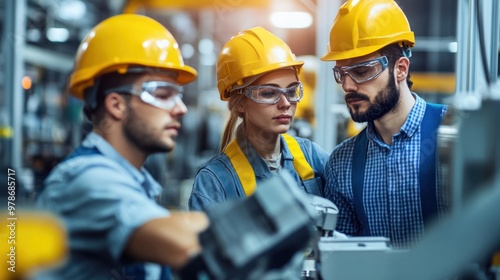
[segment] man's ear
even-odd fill
[[[400,82],[406,80],[406,79],[408,75],[410,62],[408,58],[404,57],[400,57],[396,62],[395,67],[396,71],[397,81]]]
[[[111,117],[117,120],[120,120],[126,117],[127,105],[124,96],[114,92],[109,94],[105,97],[104,103],[106,110]]]

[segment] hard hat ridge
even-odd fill
[[[230,97],[231,92],[247,83],[250,78],[254,80],[255,76],[263,74],[271,71],[288,67],[293,67],[298,74],[303,63],[302,61],[297,61],[295,56],[287,44],[282,40],[262,27],[256,27],[239,32],[227,41],[220,52],[218,57],[216,69],[217,73],[217,86],[219,90],[221,100],[226,100]]]
[[[340,60],[363,56],[379,50],[388,45],[395,43],[402,43],[409,47],[413,47],[415,43],[414,34],[411,30],[407,18],[401,9],[394,0],[349,0],[341,6],[332,26],[330,33],[330,38],[327,52],[323,55],[322,60]]]
[[[197,73],[192,67],[185,65],[178,45],[174,37],[163,25],[151,18],[142,15],[130,14],[120,14],[106,19],[94,27],[87,35],[81,43],[76,53],[74,70],[70,77],[69,86],[69,92],[79,99],[83,99],[85,90],[93,86],[96,80],[102,75],[113,72],[125,73],[132,67],[142,67],[146,69],[156,69],[178,73],[175,78],[177,83],[181,85],[191,82],[196,79]]]

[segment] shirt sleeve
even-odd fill
[[[131,234],[138,228],[150,220],[168,216],[169,212],[147,196],[141,185],[117,165],[103,164],[82,170],[69,181],[65,182],[63,177],[47,181],[47,192],[42,199],[46,200],[45,206],[57,210],[67,228],[70,238],[70,246],[76,251],[93,254],[107,253],[114,261],[119,261],[122,257],[126,245]]]
[[[333,202],[338,207],[339,211],[337,221],[336,230],[348,235],[357,236],[361,231],[361,226],[358,220],[352,199],[352,193],[351,184],[348,186],[340,186],[337,176],[337,169],[347,165],[346,161],[341,161],[334,151],[328,160],[325,169],[326,178],[325,197]]]
[[[205,167],[201,169],[195,176],[192,190],[188,203],[189,209],[193,211],[202,211],[209,207],[223,202],[227,200],[222,181],[220,177],[216,175],[213,171]],[[223,171],[222,173],[227,173],[227,171]]]

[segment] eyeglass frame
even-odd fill
[[[345,76],[347,75],[357,84],[361,84],[372,80],[376,78],[381,75],[388,66],[389,62],[387,57],[384,55],[374,59],[359,63],[349,66],[339,66],[341,67],[336,66],[332,68],[335,81],[339,84],[343,84],[345,80]],[[359,80],[351,75],[349,71],[358,67],[362,67],[371,66],[366,64],[371,64],[376,63],[380,63],[381,67],[380,71],[374,75],[364,80]],[[336,73],[339,72],[339,79],[337,79]]]
[[[176,84],[164,81],[147,81],[142,83],[140,92],[134,88],[134,85],[125,85],[114,88],[109,89],[104,92],[105,96],[113,92],[125,94],[130,94],[138,97],[145,103],[156,107],[161,109],[168,110],[172,110],[176,105],[180,101],[184,105],[182,100],[183,96],[183,87]],[[165,101],[158,101],[158,99],[147,90],[150,83],[157,83],[161,86],[167,86],[172,88],[178,92],[169,98]],[[169,104],[167,105],[162,105],[161,103]],[[155,89],[158,87],[157,85]]]
[[[248,86],[244,88],[240,89],[238,93],[244,95],[253,101],[260,104],[273,105],[277,104],[281,99],[283,95],[284,95],[288,102],[293,103],[297,103],[301,101],[304,95],[303,85],[300,81],[296,81],[295,84],[289,87],[285,88],[269,85],[258,85]],[[252,91],[260,88],[271,88],[275,90],[279,90],[281,93],[279,97],[273,103],[267,102],[257,99],[256,98],[252,96]],[[295,87],[299,88],[300,92],[299,96],[297,100],[290,100],[290,98],[285,94],[291,89]]]

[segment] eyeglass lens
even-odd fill
[[[301,84],[299,83],[287,88],[281,88],[273,86],[269,86],[265,85],[261,86],[252,86],[247,88],[246,95],[255,101],[259,103],[270,104],[276,104],[281,99],[281,95],[285,95],[285,96],[289,102],[299,102],[303,95],[303,89]]]
[[[168,110],[173,108],[177,102],[182,102],[182,94],[181,92],[182,88],[176,85],[165,82],[148,82],[143,85],[143,90],[140,96],[143,101],[152,105]]]
[[[387,58],[384,56],[365,62],[350,66],[333,67],[334,77],[337,83],[342,84],[345,78],[345,75],[349,75],[356,83],[362,83],[373,79],[377,77],[387,66]]]

